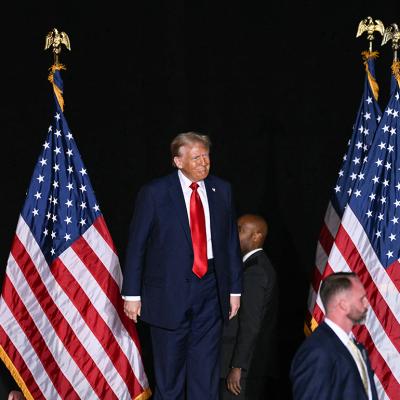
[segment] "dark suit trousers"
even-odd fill
[[[154,400],[177,400],[185,398],[185,391],[187,400],[218,400],[220,343],[222,331],[222,320],[217,290],[215,272],[210,272],[201,279],[194,275],[189,280],[190,292],[186,317],[177,330],[170,330],[151,326],[151,332],[153,351],[155,379],[156,384],[154,396]]]

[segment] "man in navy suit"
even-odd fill
[[[209,176],[210,162],[210,142],[207,136],[188,131],[175,137],[171,144],[172,161],[177,170],[172,174],[152,181],[143,187],[138,194],[129,235],[122,292],[125,314],[136,322],[138,317],[150,325],[156,384],[154,398],[177,400],[186,398],[192,400],[218,400],[219,364],[219,353],[223,319],[233,318],[239,309],[242,284],[242,263],[230,184],[214,176]]]
[[[357,344],[352,333],[352,327],[363,322],[367,314],[368,306],[365,289],[357,276],[353,273],[338,272],[328,276],[321,285],[320,294],[326,314],[325,321],[305,340],[296,353],[291,366],[290,377],[292,382],[293,400],[333,400],[340,399],[363,400],[378,400],[374,377],[366,350],[361,344]]]

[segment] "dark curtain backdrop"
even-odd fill
[[[260,213],[268,220],[270,232],[265,247],[277,270],[281,289],[280,338],[282,398],[289,398],[288,368],[293,353],[303,339],[303,324],[316,244],[323,217],[359,104],[365,76],[360,53],[367,48],[366,33],[361,39],[355,37],[359,21],[369,15],[388,24],[398,21],[399,7],[395,2],[349,1],[346,6],[318,1],[237,2],[167,0],[158,1],[108,2],[104,5],[82,3],[79,7],[71,3],[23,6],[10,5],[10,10],[1,17],[0,107],[1,151],[1,281],[27,187],[50,121],[52,94],[47,77],[53,59],[50,51],[44,52],[45,35],[54,27],[68,33],[73,51],[63,50],[61,59],[69,68],[63,74],[64,84],[65,114],[87,167],[97,197],[123,263],[128,227],[137,190],[145,181],[170,172],[169,141],[179,132],[194,130],[209,134],[212,140],[212,172],[233,183],[238,213]],[[392,52],[389,44],[380,48],[380,36],[374,46],[382,53],[377,62],[377,74],[381,89],[381,107],[386,106]],[[146,364],[149,358],[148,341],[145,328],[140,326]],[[7,380],[2,378],[1,391]]]

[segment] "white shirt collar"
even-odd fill
[[[348,333],[344,331],[341,327],[328,318],[325,318],[325,321],[327,325],[331,328],[343,343],[347,348],[349,338],[354,338],[354,336],[352,332]]]
[[[260,248],[256,248],[258,249],[255,249],[247,253],[243,256],[243,262],[244,262],[252,255],[257,252],[264,249]]]
[[[178,168],[178,175],[182,188],[184,191],[189,190],[191,190],[190,186],[192,182],[190,179],[188,179]],[[205,185],[204,180],[200,180],[202,181],[197,181],[197,183],[199,186],[199,188],[205,190]]]

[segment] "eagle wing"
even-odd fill
[[[53,41],[53,33],[52,31],[50,32],[46,35],[45,42],[45,46],[44,50],[46,50],[52,45]]]
[[[70,50],[71,50],[69,37],[68,36],[65,32],[61,32],[60,34],[61,38],[61,43],[63,43],[69,51]]]
[[[392,26],[388,26],[384,31],[382,42],[381,44],[382,46],[386,44],[389,40],[393,38],[393,28]]]
[[[358,26],[356,37],[359,37],[363,32],[367,30],[368,25],[367,24],[368,19],[363,19],[365,20],[361,20]]]
[[[384,31],[385,31],[384,25],[381,20],[375,20],[375,31],[377,31],[382,35],[384,35]]]

